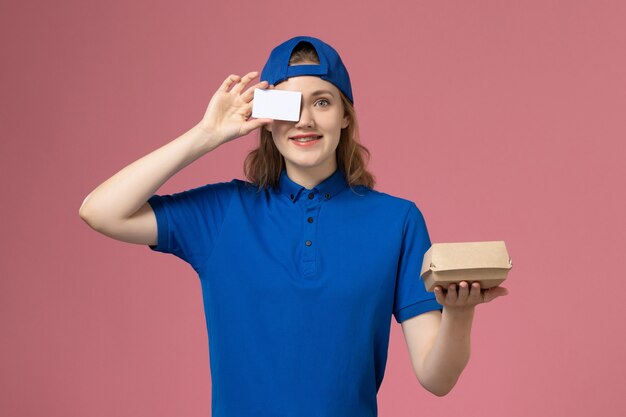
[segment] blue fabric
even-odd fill
[[[282,416],[286,417],[377,416],[376,395],[382,382],[386,363],[392,313],[397,323],[422,313],[443,308],[424,287],[419,275],[424,254],[431,244],[423,216],[415,203],[362,186],[349,187],[339,169],[311,191],[295,183],[282,171],[278,187],[258,192],[253,184],[239,180],[206,185],[171,195],[154,195],[148,200],[156,216],[158,228],[158,244],[152,250],[174,254],[190,264],[200,277],[208,332],[212,383],[212,417]]]

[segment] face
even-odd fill
[[[275,145],[284,158],[287,172],[292,177],[297,176],[302,177],[309,174],[322,177],[331,175],[337,167],[335,152],[339,142],[341,130],[349,125],[349,117],[344,115],[344,110],[339,90],[332,84],[315,76],[296,76],[288,79],[278,84],[273,89],[297,91],[302,92],[302,98],[300,118],[298,122],[293,122],[276,120],[266,127],[272,134]],[[299,143],[295,141],[295,137],[304,135],[319,137],[318,139],[307,143]]]

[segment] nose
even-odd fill
[[[313,116],[312,113],[306,106],[302,105],[300,113],[300,117],[298,121],[295,125],[295,127],[312,127],[314,124]]]

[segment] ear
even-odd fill
[[[345,115],[343,118],[341,126],[342,130],[343,129],[347,127],[348,127],[350,119],[348,115]]]

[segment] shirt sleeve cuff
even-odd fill
[[[441,310],[444,308],[434,299],[430,299],[421,301],[403,308],[394,314],[397,324],[410,318],[429,311],[437,310]]]
[[[155,215],[157,222],[157,245],[148,245],[149,248],[154,251],[164,252],[168,252],[168,243],[167,239],[168,233],[168,225],[165,210],[159,196],[154,195],[148,199],[148,202],[151,206]]]

